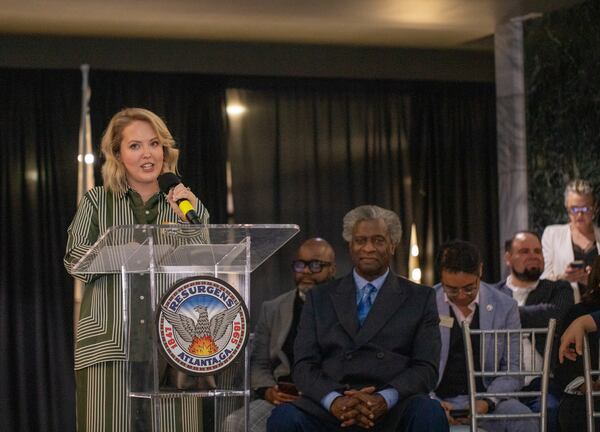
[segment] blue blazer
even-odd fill
[[[479,326],[481,330],[506,329],[521,329],[518,307],[516,301],[486,283],[481,282],[479,292]],[[511,370],[518,371],[520,354],[518,335],[513,335],[511,339],[510,360],[508,354],[506,338],[498,337],[498,346],[499,370],[506,370],[509,360],[511,365]],[[507,376],[503,377],[484,377],[483,382],[488,392],[510,392],[519,390],[523,384],[523,378]],[[443,376],[448,358],[450,339],[450,328],[443,325],[443,319],[439,326],[442,345],[440,360],[438,386]],[[433,287],[436,291],[436,301],[440,318],[450,316],[450,305],[444,301],[444,292],[440,283]],[[494,371],[494,339],[491,335],[485,339],[485,352],[486,358],[485,371]]]

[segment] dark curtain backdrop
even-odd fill
[[[66,228],[75,211],[77,188],[77,161],[81,84],[80,71],[48,71],[0,69],[0,138],[3,148],[0,164],[0,221],[0,416],[0,429],[4,431],[71,431],[75,428],[73,362],[73,280],[66,273],[62,264],[66,239]]]
[[[248,108],[244,116],[230,117],[230,146],[236,223],[295,223],[301,226],[301,233],[253,275],[252,308],[255,317],[262,302],[294,287],[289,263],[302,240],[316,235],[324,237],[332,243],[338,255],[338,276],[351,269],[346,245],[341,237],[343,215],[352,208],[364,204],[375,204],[392,209],[400,215],[404,230],[404,238],[396,254],[395,271],[406,275],[411,223],[417,226],[425,283],[434,283],[433,260],[439,244],[454,237],[473,241],[481,248],[485,267],[484,278],[493,281],[499,276],[498,259],[495,110],[495,96],[493,84],[407,83],[318,80],[253,79],[235,81],[228,92],[228,102],[239,102]]]
[[[90,72],[90,85],[92,92],[90,107],[93,143],[96,155],[100,156],[100,147],[101,137],[112,116],[124,107],[141,107],[149,109],[164,119],[180,150],[179,170],[185,184],[191,188],[209,210],[211,223],[227,223],[226,200],[226,171],[227,149],[225,136],[226,130],[224,79],[194,74],[97,71],[91,70]],[[96,176],[97,184],[101,184],[100,166],[103,160],[96,164]]]
[[[3,269],[0,281],[0,429],[10,431],[73,431],[75,426],[73,363],[73,279],[65,272],[62,262],[66,240],[66,229],[75,212],[77,187],[77,159],[81,103],[81,71],[17,70],[2,69],[0,73],[0,91],[3,101],[0,111],[0,136],[5,148],[1,162],[0,190],[2,194],[0,237],[0,261]],[[212,223],[226,223],[226,145],[225,90],[221,79],[196,75],[111,72],[91,70],[90,74],[92,131],[95,154],[99,156],[100,138],[111,116],[125,106],[141,106],[153,110],[165,119],[181,150],[179,168],[186,181],[210,210]],[[97,159],[96,183],[101,184],[99,169],[103,159]]]
[[[411,154],[410,166],[413,185],[413,211],[421,250],[424,255],[424,273],[427,281],[439,281],[439,275],[435,274],[433,263],[440,244],[455,238],[467,239],[477,245],[481,253],[484,266],[483,279],[495,283],[500,277],[499,256],[498,203],[495,88],[491,84],[464,84],[448,83],[433,85],[415,85],[411,92],[411,123],[409,127]]]

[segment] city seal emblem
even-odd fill
[[[242,353],[248,338],[248,312],[243,300],[236,290],[224,281],[213,277],[199,276],[184,279],[176,283],[163,297],[157,315],[157,324],[159,344],[162,352],[169,364],[187,374],[196,375],[214,374],[229,366]]]

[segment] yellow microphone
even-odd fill
[[[163,193],[168,194],[170,190],[182,182],[176,174],[170,172],[166,172],[158,176],[158,180],[160,189]],[[178,199],[177,203],[179,207],[185,216],[188,221],[192,224],[202,224],[194,208],[188,199]]]

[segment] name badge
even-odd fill
[[[454,324],[454,318],[450,316],[442,315],[439,316],[440,320],[440,326],[446,327],[448,328],[452,328]]]

